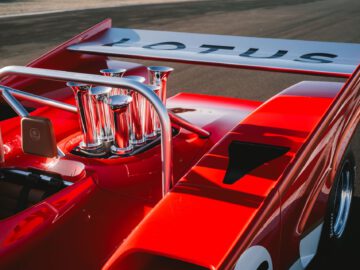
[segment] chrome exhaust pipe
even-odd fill
[[[145,111],[146,99],[140,94],[132,90],[128,90],[128,95],[132,97],[132,101],[130,107],[130,112],[131,134],[131,143],[136,146],[143,145],[146,141],[145,130],[145,126],[146,118]],[[144,83],[146,79],[141,76],[125,76],[124,78],[133,80],[142,83]]]
[[[112,77],[122,77],[126,71],[126,69],[121,68],[115,69],[111,69],[111,68],[109,69],[101,69],[100,72],[102,75]]]
[[[89,92],[94,108],[93,108],[96,113],[96,131],[99,138],[102,142],[106,142],[113,141],[114,137],[111,131],[110,114],[109,108],[107,102],[110,96],[110,92],[112,91],[112,87],[99,86],[95,87],[92,87]]]
[[[68,82],[66,85],[72,89],[74,93],[77,107],[79,114],[79,120],[81,128],[83,135],[83,139],[79,146],[82,150],[88,151],[97,150],[102,147],[102,144],[98,137],[96,130],[96,124],[97,116],[94,110],[90,97],[89,92],[91,88],[91,85],[81,83],[73,82]]]
[[[170,67],[162,66],[150,66],[148,68],[150,85],[152,85],[160,87],[158,95],[163,104],[166,105],[167,91],[167,80],[171,73],[174,69]],[[152,120],[152,123],[153,121],[155,127],[155,131],[158,133],[161,131],[159,119],[157,117],[155,113]]]
[[[111,129],[114,136],[114,141],[113,145],[111,145],[110,149],[113,154],[122,155],[129,153],[133,150],[133,146],[130,142],[130,135],[129,106],[132,101],[132,97],[125,95],[116,95],[110,97],[107,103],[111,112]]]
[[[153,107],[148,101],[146,101],[145,108],[145,113],[146,117],[145,124],[145,135],[146,139],[151,140],[156,138],[158,133],[159,120],[154,108]],[[160,86],[156,85],[152,85],[150,86],[149,86],[154,93],[158,96],[160,95]]]
[[[174,69],[170,67],[162,66],[152,66],[148,67],[150,85],[156,85],[161,87],[159,96],[164,105],[166,104],[167,90],[167,80],[171,73]]]
[[[110,77],[123,77],[123,76],[126,71],[126,69],[120,68],[116,69],[101,69],[100,72],[102,75]],[[119,95],[126,94],[123,89],[117,88],[113,88],[111,95]]]

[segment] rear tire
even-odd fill
[[[341,248],[343,242],[346,235],[346,226],[350,215],[352,198],[353,198],[356,172],[355,171],[355,159],[352,151],[348,151],[344,157],[337,175],[334,182],[329,196],[328,207],[324,222],[324,226],[320,246],[322,250],[326,249],[328,251],[336,251],[336,249]]]

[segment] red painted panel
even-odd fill
[[[333,99],[329,97],[309,97],[292,94],[308,87],[312,83],[304,83],[273,98],[259,107],[228,134],[209,152],[205,155],[201,159],[167,196],[157,205],[149,215],[114,254],[103,269],[121,269],[121,261],[130,253],[135,253],[139,250],[162,255],[200,265],[204,267],[216,269],[222,265],[242,235],[264,206],[271,200],[276,204],[276,187],[283,172],[316,125],[329,107]],[[289,147],[290,151],[286,154],[260,166],[246,175],[234,184],[230,185],[223,183],[228,161],[228,145],[235,140]],[[261,232],[270,232],[270,223],[257,233],[257,240],[266,238]],[[279,253],[280,239],[270,247]],[[278,210],[273,212],[275,224],[279,224]],[[274,234],[280,237],[280,227],[273,227]],[[276,258],[280,255],[275,253],[274,265],[278,265]],[[330,88],[336,87],[328,82]],[[251,242],[256,245],[256,239]]]

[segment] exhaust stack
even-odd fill
[[[111,151],[113,154],[122,155],[126,154],[132,151],[134,146],[130,143],[129,110],[129,105],[132,101],[132,97],[125,95],[115,95],[110,97],[108,101],[108,105],[111,112],[111,129],[114,135],[114,143],[111,147]]]
[[[148,69],[150,85],[152,85],[161,88],[158,90],[154,90],[159,92],[157,94],[159,97],[165,106],[166,105],[167,91],[167,80],[171,73],[174,69],[170,67],[162,66],[149,66]],[[160,123],[158,118],[155,112],[153,112],[152,120],[155,126],[155,129],[156,133],[160,133]]]
[[[160,126],[158,117],[157,116],[155,110],[151,104],[149,103],[151,102],[146,101],[145,114],[146,114],[145,131],[146,138],[149,140],[152,140],[156,138],[158,134],[158,127]],[[150,86],[153,92],[160,98],[160,86],[156,85],[152,85]]]
[[[113,141],[114,137],[111,131],[110,114],[109,108],[107,104],[112,88],[103,86],[98,86],[90,88],[90,95],[94,110],[96,114],[96,131],[99,139],[103,142]]]
[[[160,86],[160,92],[159,96],[161,100],[164,104],[166,104],[167,90],[167,81],[169,76],[174,69],[170,67],[162,66],[150,66],[149,68],[148,66],[149,75],[150,85],[153,85]]]
[[[98,134],[96,130],[96,124],[97,116],[95,112],[94,113],[94,108],[92,102],[90,98],[89,92],[91,88],[91,85],[84,84],[75,82],[68,82],[66,85],[72,89],[74,93],[77,107],[79,114],[79,119],[81,128],[83,135],[83,139],[79,146],[82,150],[90,151],[97,150],[102,147],[102,144],[98,137]]]
[[[138,146],[143,145],[146,141],[145,131],[146,115],[146,100],[143,96],[136,92],[132,90],[128,90],[128,95],[132,97],[132,101],[130,107],[130,111],[131,133],[131,142],[134,146]],[[144,83],[146,79],[141,76],[127,76],[123,78],[134,80],[141,83]]]
[[[102,75],[110,77],[117,77],[122,78],[126,71],[126,69],[118,68],[120,69],[101,69],[100,72]],[[115,88],[113,88],[111,95],[118,95],[125,94],[123,89]]]
[[[73,82],[68,82],[67,86],[71,87],[75,95],[83,137],[83,140],[78,147],[90,156],[103,157],[107,157],[112,154],[121,156],[131,154],[133,150],[138,149],[157,138],[160,133],[160,123],[155,110],[145,97],[131,89],[123,89],[101,86],[92,87],[91,85]],[[173,69],[168,67],[153,66],[148,68],[149,75],[150,87],[163,103],[166,101],[167,80]],[[116,77],[122,77],[126,71],[125,69],[103,69],[99,72],[105,76]],[[143,76],[127,76],[123,78],[143,83],[147,80]]]

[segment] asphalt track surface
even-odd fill
[[[109,17],[113,19],[113,25],[119,27],[220,34],[262,37],[360,43],[360,1],[356,0],[303,0],[277,0],[269,1],[251,0],[225,1],[209,1],[154,5],[147,5],[132,7],[111,8],[9,18],[0,18],[0,66],[17,64],[23,65],[60,43],[100,21]],[[166,63],[176,69],[171,78],[169,84],[169,96],[179,92],[190,92],[229,96],[259,100],[265,100],[288,86],[303,80],[330,80],[320,77],[212,67]],[[355,196],[346,239],[339,252],[317,257],[309,269],[359,269],[359,260],[358,255],[360,239],[360,181],[358,172],[356,186],[357,190]],[[354,151],[360,158],[359,138],[359,127],[353,146]],[[142,61],[145,65],[155,64],[150,61]]]

